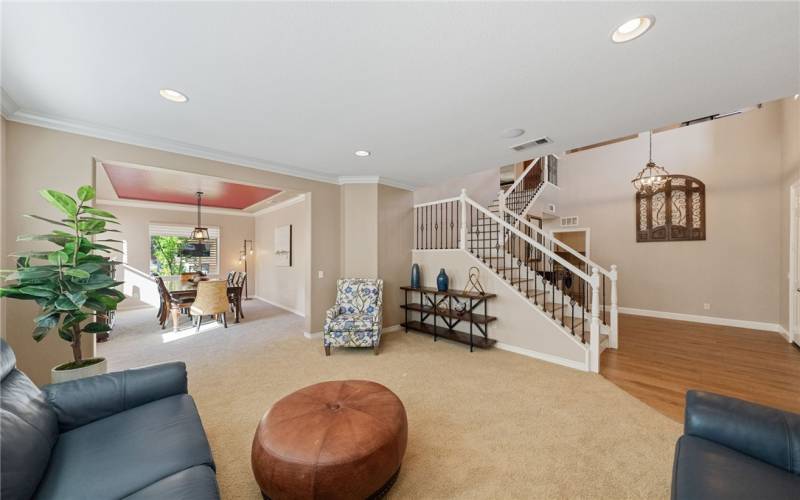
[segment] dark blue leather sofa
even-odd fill
[[[800,499],[800,415],[740,400],[706,392],[688,391],[686,401],[684,434],[677,442],[673,472],[672,499],[760,499]]]
[[[219,498],[214,466],[208,442],[193,399],[187,393],[187,377],[184,363],[169,363],[109,374],[37,388],[25,374],[16,369],[14,352],[0,339],[1,363],[0,410],[0,497],[4,500],[30,499],[118,499],[141,500],[146,499],[211,500]]]

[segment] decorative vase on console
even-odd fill
[[[411,288],[419,289],[421,287],[420,282],[420,269],[418,263],[413,263],[411,271]]]
[[[449,285],[449,278],[445,272],[445,268],[441,268],[439,273],[437,277],[437,287],[438,291],[443,292],[448,291]]]

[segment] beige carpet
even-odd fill
[[[188,365],[190,391],[198,405],[211,444],[223,498],[261,498],[250,470],[250,445],[258,420],[275,400],[305,385],[332,379],[370,379],[386,385],[403,400],[408,414],[409,440],[403,470],[389,498],[668,498],[674,444],[681,432],[680,426],[632,397],[598,375],[583,373],[499,350],[470,352],[463,346],[412,333],[394,332],[384,335],[381,354],[375,357],[369,349],[336,350],[330,358],[324,356],[320,340],[307,340],[301,334],[302,320],[290,313],[254,300],[245,303],[246,320],[227,329],[211,327],[193,336],[187,324],[180,339],[164,342],[152,309],[121,313],[112,340],[100,346],[100,354],[107,357],[113,370],[170,360],[184,360]]]

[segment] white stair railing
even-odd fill
[[[463,189],[459,196],[421,204],[414,205],[415,231],[415,250],[464,250],[478,257],[498,275],[509,282],[549,316],[588,347],[590,371],[598,372],[602,333],[608,334],[608,347],[617,348],[617,273],[615,265],[609,271],[603,268],[508,210],[502,211],[499,216],[468,197]],[[605,277],[611,281],[611,314],[607,324],[605,312]],[[538,269],[535,263],[532,271],[526,256],[540,253],[548,265]],[[581,260],[583,270],[559,254],[559,248]],[[571,274],[572,285],[564,285],[564,274]],[[577,295],[567,296],[564,290],[576,291]],[[587,323],[589,327],[587,340],[584,328]],[[605,333],[602,328],[603,323],[608,326]],[[543,297],[540,304],[536,297]]]
[[[600,289],[604,291],[601,275],[608,278],[610,282],[609,329],[609,347],[614,349],[618,348],[618,275],[617,265],[611,265],[609,271],[560,240],[553,237],[541,229],[509,210],[504,210],[504,214],[512,220],[516,221],[519,226],[529,229],[532,233],[540,236],[545,246],[556,248],[568,253],[582,262],[587,269],[597,270]],[[605,312],[605,297],[603,297],[603,302],[602,307]]]

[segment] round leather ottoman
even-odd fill
[[[407,443],[407,419],[403,404],[395,394],[382,385],[370,381],[348,380],[325,382],[306,387],[279,400],[260,421],[252,444],[252,466],[255,477],[265,498],[278,499],[352,499],[379,498],[391,488],[398,474]]]

